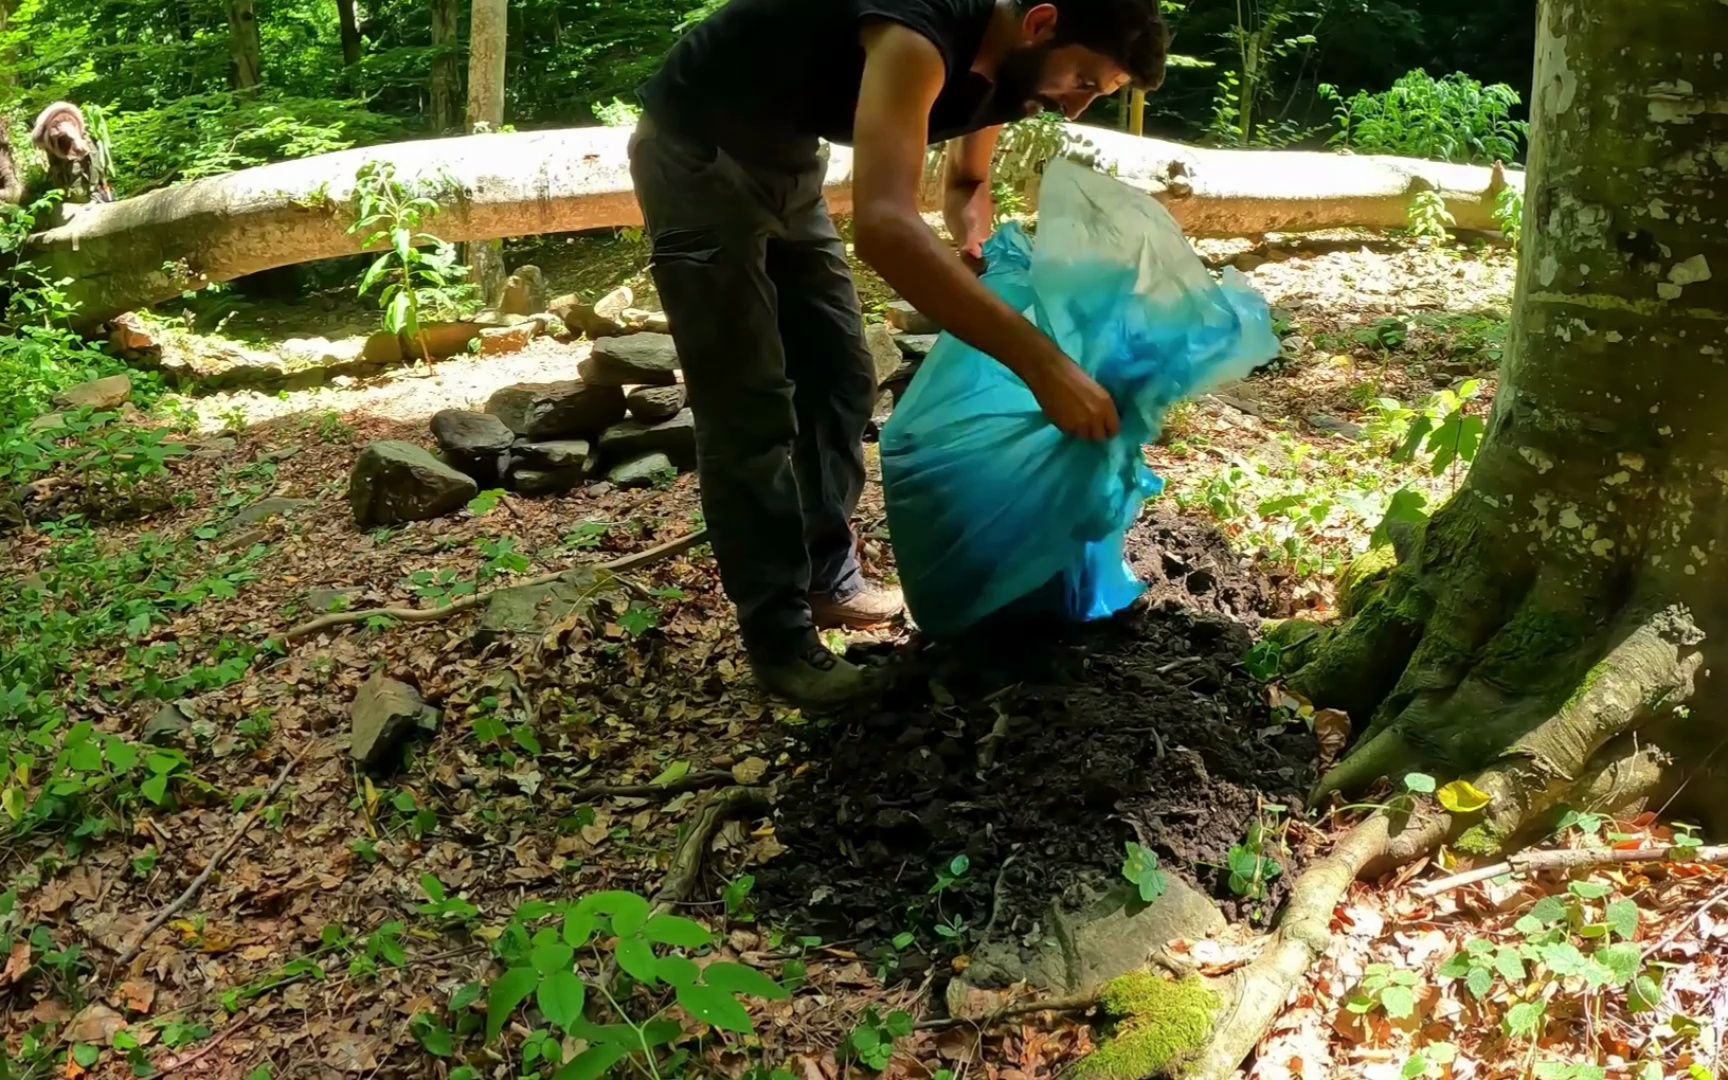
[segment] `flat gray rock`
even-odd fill
[[[577,568],[548,583],[500,589],[490,594],[477,633],[477,643],[483,646],[517,635],[543,635],[555,627],[581,624],[597,632],[612,617],[614,610],[628,607],[629,595],[614,577],[592,569]]]
[[[504,387],[495,392],[487,403],[486,412],[496,416],[515,434],[534,441],[592,437],[625,416],[624,394],[620,387],[593,385],[577,379],[547,383],[521,383]]]
[[[592,455],[592,442],[584,439],[568,439],[539,442],[517,442],[510,449],[511,460],[524,468],[559,471],[572,469],[580,471],[586,466]]]
[[[626,396],[626,406],[631,416],[640,421],[651,424],[664,422],[673,418],[686,406],[687,394],[683,385],[645,386],[634,388]]]
[[[865,338],[873,361],[875,378],[878,386],[882,386],[905,361],[894,334],[884,324],[871,324],[866,327]]]
[[[476,482],[415,444],[389,440],[372,443],[360,453],[350,477],[349,502],[356,522],[362,529],[437,518],[463,507],[480,491]]]
[[[581,467],[556,470],[547,470],[525,467],[513,469],[508,478],[508,484],[511,489],[523,494],[534,495],[556,494],[568,491],[582,484],[587,475]]]
[[[940,339],[939,334],[902,334],[896,336],[895,343],[905,357],[910,360],[921,360],[927,357]]]
[[[883,314],[889,325],[903,334],[918,335],[937,334],[940,329],[934,321],[920,312],[910,302],[899,300],[888,304]]]
[[[259,501],[243,509],[228,523],[228,527],[242,527],[256,524],[277,516],[285,516],[312,505],[314,500],[296,498],[278,497],[270,497]]]
[[[436,710],[425,704],[418,691],[409,685],[375,673],[358,691],[351,710],[351,757],[365,768],[376,768],[386,763],[397,748],[417,728],[435,724]]]
[[[670,420],[659,424],[647,424],[634,420],[626,420],[609,428],[602,434],[599,447],[602,458],[609,462],[631,460],[655,453],[664,454],[676,468],[687,470],[694,469],[696,465],[694,414],[687,407]]]
[[[596,342],[589,356],[579,363],[578,369],[583,381],[595,386],[670,385],[675,383],[679,364],[675,344],[669,334],[635,333],[614,337],[608,337]]]
[[[116,409],[130,399],[132,388],[131,380],[125,375],[114,375],[78,384],[54,396],[54,404],[62,409],[88,408],[99,411]]]
[[[675,467],[665,454],[656,452],[628,460],[612,467],[607,474],[607,481],[617,488],[635,488],[652,486],[665,476],[676,472]]]
[[[1058,995],[1089,995],[1114,978],[1146,967],[1156,952],[1177,939],[1200,939],[1222,932],[1228,924],[1214,902],[1172,874],[1167,876],[1167,891],[1150,906],[1141,902],[1137,890],[1125,885],[1085,891],[1071,903],[1054,903],[1045,921],[1045,938],[1025,948],[1018,941],[988,941],[976,948],[964,981],[972,986],[990,989],[1005,987],[1024,980]]]

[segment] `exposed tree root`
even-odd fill
[[[655,913],[663,913],[693,897],[700,881],[705,854],[720,826],[730,820],[769,807],[769,793],[767,788],[737,786],[721,790],[706,801],[695,817],[675,851],[661,886],[653,898]]]
[[[599,798],[618,797],[653,798],[723,787],[734,782],[732,774],[721,770],[708,770],[689,774],[664,784],[649,783],[631,784],[598,784],[578,789],[570,793],[569,798],[577,803]]]
[[[549,584],[570,572],[568,568],[470,595],[437,608],[384,607],[328,614],[290,628],[281,635],[280,640],[286,642],[337,627],[362,623],[374,618],[384,618],[399,622],[416,623],[442,620],[472,609],[488,601],[494,593],[503,589]],[[602,564],[599,569],[618,575],[675,557],[707,541],[706,529],[699,530],[649,549]]]
[[[1295,883],[1276,930],[1263,953],[1246,967],[1213,983],[1225,1003],[1214,1020],[1212,1036],[1177,1072],[1189,1080],[1221,1080],[1234,1074],[1272,1024],[1307,971],[1328,949],[1331,939],[1330,925],[1334,911],[1350,886],[1363,872],[1423,853],[1443,838],[1447,823],[1443,817],[1421,819],[1394,834],[1392,819],[1380,812],[1355,827],[1335,845],[1331,854],[1305,870]]]
[[[940,1017],[917,1022],[915,1028],[922,1031],[940,1031],[960,1027],[973,1027],[981,1030],[1002,1023],[1042,1013],[1076,1013],[1090,1011],[1099,1005],[1099,997],[1093,994],[1072,997],[1037,999],[1003,1007],[983,1017]]]

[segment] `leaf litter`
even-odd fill
[[[12,836],[3,850],[13,901],[0,923],[10,940],[0,972],[8,1053],[23,1053],[32,1028],[55,1044],[66,1075],[122,1075],[151,1058],[182,1076],[429,1075],[415,1017],[446,1014],[462,988],[497,972],[486,952],[497,925],[519,903],[622,887],[651,896],[704,793],[577,797],[597,785],[669,784],[711,774],[775,790],[773,813],[719,828],[689,914],[726,933],[720,954],[778,974],[802,964],[800,992],[756,1009],[760,1048],[709,1038],[700,1045],[705,1070],[737,1078],[766,1058],[800,1077],[841,1077],[847,1043],[869,1010],[934,1015],[945,979],[966,965],[965,941],[919,925],[908,962],[885,966],[906,914],[927,911],[934,868],[966,850],[971,865],[941,897],[947,923],[1022,925],[1059,886],[1117,876],[1127,838],[1229,906],[1239,924],[1220,939],[1178,942],[1171,949],[1202,972],[1229,972],[1249,959],[1277,892],[1255,904],[1232,898],[1221,866],[1268,804],[1295,810],[1320,756],[1339,752],[1336,718],[1290,723],[1238,664],[1258,617],[1330,603],[1330,594],[1277,562],[1249,568],[1218,534],[1165,501],[1134,530],[1129,554],[1154,591],[1134,620],[1045,642],[1009,632],[991,657],[910,649],[900,633],[851,640],[864,655],[899,655],[912,673],[874,715],[827,727],[764,700],[751,684],[710,559],[688,556],[643,572],[657,598],[650,626],[613,619],[587,636],[475,649],[468,620],[351,630],[252,658],[235,680],[188,681],[166,744],[190,763],[171,800],[113,807],[112,827],[78,840]],[[1559,1065],[1718,1070],[1727,1010],[1728,909],[1720,871],[1665,865],[1590,873],[1614,892],[1583,901],[1561,880],[1483,884],[1420,903],[1397,881],[1358,885],[1334,920],[1339,942],[1250,1063],[1250,1076],[1508,1076]],[[649,492],[581,491],[381,533],[355,534],[342,495],[354,450],[375,437],[419,438],[419,417],[523,376],[511,364],[563,372],[574,358],[545,346],[520,362],[458,358],[418,381],[392,374],[349,390],[205,402],[206,418],[236,404],[260,413],[214,452],[173,461],[182,506],[97,530],[106,551],[135,547],[146,532],[174,543],[183,579],[227,572],[259,551],[244,579],[127,638],[89,641],[73,662],[72,714],[102,732],[140,739],[164,700],[128,686],[130,650],[175,643],[161,670],[184,679],[235,642],[253,645],[330,605],[427,604],[452,583],[508,584],[478,542],[509,537],[538,573],[643,549],[697,527],[694,483]],[[1492,363],[1493,342],[1448,314],[1503,310],[1511,274],[1506,257],[1357,252],[1267,264],[1251,275],[1293,318],[1286,364],[1195,408],[1182,435],[1151,454],[1176,493],[1203,487],[1221,463],[1334,442],[1307,422],[1318,413],[1364,421],[1362,381],[1403,399]],[[1498,985],[1483,997],[1439,972],[1478,939],[1500,949],[1544,898],[1566,896],[1606,923],[1618,897],[1636,902],[1640,959],[1662,975],[1636,1013],[1625,995],[1579,992],[1592,968],[1529,991]],[[898,1042],[888,1076],[1050,1077],[1091,1045],[1080,1020],[1044,1015],[988,1028],[919,1032]],[[443,714],[439,732],[387,775],[357,774],[343,748],[349,702],[375,670],[409,682]],[[244,830],[203,891],[120,969],[114,958]],[[1408,1004],[1353,1010],[1373,965],[1419,974]],[[54,538],[30,531],[0,541],[20,578],[49,564]],[[860,511],[871,570],[891,573],[878,491]],[[224,524],[263,498],[309,499],[311,508],[229,531]],[[1503,1030],[1513,1008],[1546,1003],[1540,1036],[1519,1042]],[[1285,882],[1325,838],[1306,826],[1291,830]],[[251,817],[273,777],[302,750],[305,756],[273,802]],[[1417,344],[1389,348],[1390,318]]]

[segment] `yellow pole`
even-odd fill
[[[1132,92],[1129,113],[1129,132],[1136,136],[1142,136],[1144,132],[1144,124],[1146,101],[1145,91],[1135,88]]]

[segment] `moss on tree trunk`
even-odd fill
[[[1496,797],[1482,821],[1467,822],[1475,848],[1497,848],[1560,803],[1626,804],[1662,786],[1700,797],[1691,808],[1728,827],[1720,782],[1699,783],[1697,771],[1728,737],[1728,720],[1701,683],[1728,634],[1728,261],[1728,79],[1721,4],[1687,0],[1604,6],[1585,0],[1547,0],[1540,16],[1526,228],[1508,357],[1486,440],[1463,488],[1426,528],[1419,546],[1351,620],[1311,642],[1291,685],[1321,705],[1346,709],[1364,732],[1356,749],[1321,785],[1324,794],[1417,769],[1476,776]]]

